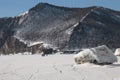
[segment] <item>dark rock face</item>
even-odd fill
[[[32,8],[28,11],[18,16],[7,18],[0,18],[0,52],[1,54],[18,53],[26,52],[39,53],[42,51],[43,44],[48,44],[52,46],[52,48],[56,47],[63,51],[65,50],[69,50],[94,47],[101,45],[106,45],[110,48],[115,48],[120,47],[120,20],[120,12],[101,7],[97,7],[81,8],[72,8],[60,7],[52,5],[45,3],[39,3],[39,4]]]
[[[10,53],[13,54],[18,53],[31,52],[32,54],[39,53],[41,52],[41,48],[39,47],[43,44],[40,44],[29,47],[25,44],[21,42],[17,39],[13,37],[9,37],[11,38],[8,38],[4,44],[0,49],[1,53],[4,53],[5,55],[9,54]],[[8,53],[8,52],[9,52],[9,53]]]
[[[112,48],[116,48],[120,46],[118,43],[120,43],[118,36],[120,36],[120,35],[117,31],[116,33],[116,30],[113,31],[111,30],[98,25],[86,24],[88,23],[84,24],[86,23],[80,23],[76,28],[75,27],[72,35],[71,35],[69,43],[70,46],[69,47],[74,49],[79,47],[80,48],[89,48],[94,47],[105,44],[111,48],[112,50]]]
[[[53,48],[44,48],[42,49],[43,53],[42,56],[48,55],[53,53]]]

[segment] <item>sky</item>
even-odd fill
[[[120,0],[0,0],[0,17],[7,17],[19,15],[19,14],[24,12],[35,6],[37,4],[41,2],[49,3],[52,4],[60,6],[71,7],[80,7],[80,8],[92,6],[102,6],[108,8],[109,8],[120,11]]]

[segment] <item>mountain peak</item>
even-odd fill
[[[46,3],[40,3],[38,4],[34,7],[29,10],[37,10],[40,9],[38,10],[45,8],[47,6],[51,7],[52,6],[53,8],[53,5]]]
[[[37,53],[41,53],[44,47],[49,45],[54,49],[58,48],[62,51],[73,51],[80,50],[85,48],[89,48],[99,46],[104,44],[105,45],[112,49],[120,47],[120,20],[120,12],[97,6],[88,7],[84,8],[73,8],[58,6],[46,3],[40,3],[26,12],[21,14],[20,16],[17,16],[13,18],[7,18],[9,19],[4,18],[0,18],[0,54],[18,53],[27,52],[31,52],[32,54]]]
[[[43,2],[39,3],[35,6],[44,6],[49,5],[51,4],[45,3],[41,3]]]

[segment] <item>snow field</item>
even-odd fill
[[[118,57],[118,62],[111,65],[107,65],[103,66],[91,64],[88,63],[79,65],[75,64],[73,56],[74,56],[74,54],[66,55],[61,55],[57,54],[55,55],[51,55],[43,57],[42,57],[39,55],[18,55],[0,56],[0,80],[120,80],[120,57]]]

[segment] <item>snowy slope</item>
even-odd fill
[[[71,34],[66,34],[63,32],[61,32],[68,28],[72,25],[76,24],[77,23],[77,19],[72,19],[72,18],[69,20],[65,20],[68,18],[72,16],[75,12],[72,12],[72,10],[66,10],[59,8],[55,8],[57,7],[48,4],[42,3],[40,4],[39,4],[30,10],[25,13],[21,14],[21,16],[18,23],[19,23],[20,28],[16,29],[16,34],[14,36],[18,39],[25,43],[29,46],[31,45],[32,46],[31,42],[32,43],[41,42],[48,44],[52,44],[56,46],[55,44],[57,43],[60,44],[66,41],[67,41],[67,37],[71,36],[69,35]],[[56,37],[59,36],[64,39],[59,41],[61,43],[58,43],[58,39],[57,41]],[[56,33],[56,35],[54,34],[52,33]],[[57,34],[60,33],[62,34]]]
[[[61,7],[53,5],[46,3],[39,3],[34,7],[23,13],[17,16],[8,18],[0,18],[0,54],[18,53],[27,52],[32,52],[32,54],[34,54],[38,52],[41,52],[40,46],[43,44],[52,46],[54,48],[58,48],[63,51],[70,50],[78,50],[84,48],[89,48],[98,46],[102,45],[106,45],[110,48],[112,49],[120,47],[120,26],[120,12],[101,7],[96,7],[96,6],[85,8],[73,8]]]
[[[79,65],[75,64],[73,57],[75,55],[71,54],[73,55],[52,55],[44,57],[42,57],[38,55],[23,55],[5,56],[0,56],[0,80],[120,80],[120,57],[118,57],[118,62],[111,65],[106,65],[102,66],[91,64],[86,63],[86,64]]]

